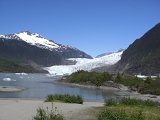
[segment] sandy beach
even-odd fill
[[[0,120],[32,120],[33,116],[37,115],[36,114],[36,109],[40,107],[45,109],[48,107],[50,110],[52,106],[52,104],[48,102],[49,103],[44,102],[44,100],[30,99],[10,98],[0,98]],[[74,104],[62,103],[54,102],[53,105],[54,109],[56,107],[59,113],[63,115],[65,119],[66,120],[96,120],[96,112],[97,114],[99,109],[96,108],[102,107],[104,103],[100,101],[94,102],[90,102],[92,101],[87,102],[85,101],[82,105],[80,104]],[[139,93],[131,91],[124,86],[121,86],[121,89],[119,89],[111,87],[103,87],[99,89],[110,90],[116,91],[118,96],[134,97],[134,98],[146,100],[147,99],[160,102],[160,96],[151,95],[145,94],[147,95],[143,95]],[[15,92],[23,90],[22,88],[14,86],[0,86],[0,92]],[[71,85],[81,87],[87,87],[91,89],[95,89],[95,87],[93,86],[88,86],[75,84],[71,84]],[[64,83],[61,83],[66,85],[68,85]],[[59,84],[61,84],[60,83],[56,83]]]
[[[52,105],[51,103],[46,103],[42,101],[44,100],[31,100],[13,99],[0,99],[0,120],[32,120],[33,117],[36,113],[36,109],[39,107],[45,108],[45,110],[47,106],[50,109]],[[96,118],[96,114],[95,113],[97,109],[97,107],[103,106],[103,103],[101,102],[84,102],[84,104],[71,104],[54,102],[53,105],[53,107],[57,107],[58,112],[64,116],[65,120],[93,120]]]

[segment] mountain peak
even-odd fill
[[[120,49],[117,51],[104,53],[96,56],[95,58],[98,58],[103,57],[107,55],[109,55],[115,53],[124,53],[122,52],[126,49],[121,49],[123,48]]]
[[[65,57],[63,58],[72,58],[76,57],[77,59],[77,57],[84,58],[82,57],[89,58],[93,58],[89,55],[88,55],[82,51],[81,51],[78,49],[71,46],[59,44],[51,40],[45,38],[41,36],[37,33],[33,33],[29,31],[20,31],[22,32],[6,35],[0,35],[0,40],[4,40],[7,39],[5,40],[11,39],[9,40],[15,39],[13,40],[23,41],[29,44],[40,48],[45,49],[56,52],[61,55]]]
[[[37,33],[33,33],[29,31],[22,31],[16,34],[25,34],[31,36],[33,35],[40,38],[44,38],[42,36]]]
[[[125,50],[126,49],[121,48],[116,52],[121,52]]]
[[[160,23],[157,24],[155,25],[160,27]]]
[[[44,38],[37,33],[32,33],[29,31],[24,31],[14,34],[17,36],[21,39],[30,44],[33,45],[40,46],[38,47],[44,48],[51,49],[60,47],[59,46],[59,45],[55,43],[54,42]]]
[[[25,33],[29,35],[31,35],[33,33],[31,32],[27,30],[28,31],[22,31],[18,33]]]

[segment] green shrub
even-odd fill
[[[151,77],[147,77],[145,81],[144,82],[144,83],[149,84],[151,84],[153,80],[152,79]]]
[[[77,95],[78,96],[66,94],[64,95],[59,95],[55,94],[57,95],[48,95],[46,98],[45,102],[51,102],[58,101],[68,103],[74,103],[83,104],[83,100],[81,96]]]
[[[49,109],[46,110],[42,108],[38,108],[37,111],[36,115],[33,117],[33,120],[64,120],[63,116],[58,113],[57,114],[57,109],[55,109],[57,108],[53,109],[53,105],[51,111],[47,110]]]
[[[121,83],[123,79],[123,75],[119,73],[116,75],[115,82],[117,83]]]
[[[117,101],[115,99],[111,98],[106,100],[105,101],[105,106],[108,106],[117,105]]]

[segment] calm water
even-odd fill
[[[9,74],[0,73],[0,86],[6,85],[13,86],[18,86],[26,88],[24,91],[18,92],[0,92],[0,98],[30,98],[38,98],[43,99],[49,94],[65,94],[78,95],[82,96],[85,100],[102,100],[109,97],[112,97],[117,96],[115,95],[117,94],[112,91],[105,91],[98,89],[92,89],[77,87],[70,86],[64,85],[60,85],[49,83],[52,81],[58,79],[58,75],[57,77],[51,77],[45,74],[33,74],[23,75]]]

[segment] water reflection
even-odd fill
[[[57,75],[56,77],[51,76],[53,77],[48,76],[45,74],[28,74],[28,75],[10,74],[0,73],[0,86],[8,86],[6,85],[13,86],[18,86],[27,88],[23,91],[19,92],[12,92],[14,93],[8,92],[4,92],[6,93],[0,92],[0,98],[40,98],[44,99],[48,94],[65,94],[78,95],[82,96],[85,100],[103,100],[109,97],[113,97],[117,95],[116,94],[114,91],[109,90],[93,89],[78,87],[74,86],[62,85],[58,84],[54,84],[50,83],[52,81],[57,79]],[[3,81],[3,78],[9,78],[12,80],[17,80],[15,81]]]

